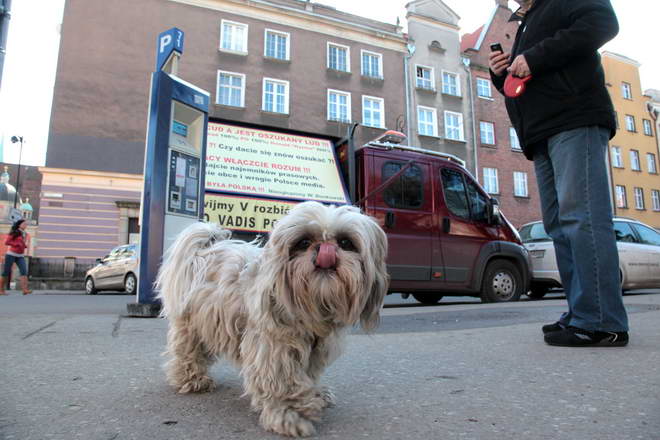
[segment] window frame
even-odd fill
[[[326,94],[327,102],[327,120],[346,123],[350,123],[352,120],[351,97],[351,93],[342,91],[335,89],[327,89],[327,96]],[[347,97],[347,113],[348,119],[344,120],[340,118],[331,118],[330,107],[330,98],[331,94],[342,95]],[[337,104],[338,108],[337,109],[339,110],[339,104]],[[340,115],[340,113],[338,110],[337,114]]]
[[[422,136],[427,136],[438,137],[438,126],[437,109],[432,107],[428,107],[419,105],[417,107],[417,121],[418,125],[417,126],[418,134]],[[432,134],[422,133],[421,129],[420,110],[427,111],[431,112],[432,118]],[[424,123],[427,125],[429,123]]]
[[[383,190],[382,197],[384,204],[394,209],[421,210],[424,208],[425,202],[425,198],[424,183],[425,179],[424,170],[425,167],[420,166],[416,164],[412,164],[409,168],[400,175],[397,179],[401,179],[410,171],[418,168],[420,177],[420,201],[419,206],[408,205],[404,203],[400,205],[390,203],[386,197],[387,191],[393,187],[394,187],[394,181],[392,182]],[[394,173],[395,174],[407,165],[405,162],[394,160],[388,160],[382,164],[380,171],[381,184],[392,176],[385,177],[385,167],[390,164],[399,165],[399,170]],[[405,201],[402,196],[402,202],[406,202]]]
[[[610,153],[612,165],[612,167],[617,168],[624,168],[622,149],[618,146],[611,146],[610,149]]]
[[[419,64],[415,64],[415,88],[432,91],[436,91],[434,75],[435,76],[434,67]],[[429,83],[429,87],[421,86],[417,82],[421,79],[417,75],[417,69],[424,69],[430,72],[430,78],[428,79]]]
[[[658,172],[656,158],[655,154],[651,153],[646,153],[647,167],[649,174],[658,174]]]
[[[464,125],[463,114],[461,113],[445,110],[443,119],[444,121],[444,125],[445,139],[461,142],[465,142],[465,132]],[[459,124],[458,128],[460,131],[460,138],[457,139],[452,137],[448,136],[448,132],[449,128],[447,122],[447,116],[450,115],[457,116]]]
[[[653,137],[653,127],[651,121],[647,119],[644,118],[642,119],[643,123],[643,131],[644,135],[648,136]]]
[[[640,187],[634,187],[634,189],[635,209],[641,211],[645,210],[644,190]]]
[[[327,69],[328,69],[340,72],[351,73],[350,52],[350,46],[347,46],[329,41],[327,42],[326,57],[326,65]],[[330,51],[331,46],[342,49],[346,50],[346,70],[342,70],[331,66],[330,64],[331,60]]]
[[[452,96],[458,97],[462,97],[462,93],[460,81],[460,77],[459,73],[449,71],[442,69],[442,94]],[[449,75],[454,77],[456,81],[456,94],[452,93],[449,91],[445,91],[445,74]]]
[[[385,102],[384,98],[377,97],[368,95],[362,95],[362,124],[368,127],[385,129]],[[365,100],[379,101],[381,105],[380,114],[380,119],[381,125],[377,126],[368,124],[366,122],[365,113],[366,109],[365,104]]]
[[[632,149],[629,151],[630,167],[632,171],[640,171],[641,173],[641,161],[639,155],[639,151],[637,150]]]
[[[375,52],[363,49],[362,48],[360,54],[361,72],[361,76],[368,78],[379,79],[384,79],[383,64],[383,54]],[[365,54],[371,56],[375,56],[378,60],[378,76],[370,75],[365,73],[365,69],[364,58]]]
[[[282,80],[274,78],[264,77],[262,81],[262,103],[261,110],[264,112],[279,114],[289,114],[289,106],[290,84],[288,80]],[[276,109],[270,110],[266,109],[266,84],[269,82],[285,85],[285,93],[284,112],[280,112],[275,110]],[[273,102],[275,109],[276,107],[276,99]]]
[[[630,100],[632,100],[632,89],[631,84],[626,82],[622,82],[621,85],[621,92],[623,99]]]
[[[222,19],[220,26],[220,40],[219,49],[221,52],[225,52],[244,55],[248,54],[249,29],[249,25],[245,23],[241,23],[233,20]],[[243,27],[245,30],[242,40],[241,44],[244,50],[239,50],[231,48],[225,48],[223,47],[225,28],[226,23],[236,27]]]
[[[617,208],[624,209],[628,209],[627,192],[625,185],[615,185],[615,201]]]
[[[481,121],[480,119],[479,123],[480,143],[483,145],[493,146],[497,145],[495,130],[495,123],[488,121]],[[488,126],[492,129],[491,133],[486,132],[487,135],[492,134],[492,143],[488,142],[484,142],[484,126]],[[486,139],[489,140],[491,139]]]
[[[472,218],[472,210],[465,175],[459,171],[452,168],[444,167],[440,169],[440,181],[442,189],[444,202],[447,209],[452,216],[470,221]],[[461,215],[452,209],[452,205],[447,198],[447,189],[445,185],[444,176],[447,174],[454,174],[460,176],[463,187],[463,195],[465,203],[465,208],[467,212],[466,216]]]
[[[523,151],[516,131],[514,127],[509,127],[509,138],[511,149],[514,151]],[[514,141],[513,143],[514,138],[516,142],[515,141],[516,146],[514,146]]]
[[[290,61],[291,58],[290,53],[290,41],[291,37],[290,33],[269,28],[264,28],[264,57],[271,59],[279,60],[284,61]],[[286,37],[285,52],[285,58],[282,58],[275,56],[268,55],[268,34],[276,34]]]
[[[630,115],[626,114],[625,117],[625,121],[626,129],[628,132],[635,133],[637,132],[636,127],[636,123],[634,115]]]
[[[514,191],[513,192],[515,197],[525,198],[529,198],[528,176],[526,172],[518,171],[514,171],[513,174]],[[520,176],[524,177],[520,181],[523,186],[524,190],[524,194],[519,194],[517,191],[519,188],[519,179],[516,178]]]
[[[488,194],[493,195],[500,195],[499,178],[498,168],[483,167],[482,170],[483,180],[484,184],[482,185],[484,189]],[[495,192],[489,191],[490,183],[489,179],[494,177],[495,188]],[[490,170],[494,171],[494,176],[486,176],[486,170]]]
[[[656,189],[651,189],[652,210],[655,212],[660,212],[660,190]]]
[[[221,105],[238,108],[244,108],[245,106],[246,74],[241,73],[228,71],[218,70],[216,80],[216,105]],[[221,74],[225,74],[231,76],[237,77],[241,77],[240,102],[240,106],[235,106],[231,104],[225,104],[220,102],[220,78]]]
[[[476,78],[476,82],[477,96],[480,98],[488,100],[493,100],[492,89],[492,82],[488,79],[481,77],[477,76]],[[487,85],[488,87],[488,95],[481,95],[480,92],[480,81],[483,84],[484,81]]]

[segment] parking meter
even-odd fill
[[[140,259],[136,302],[127,305],[129,315],[146,317],[157,316],[161,306],[154,290],[154,283],[164,254],[175,239],[177,234],[187,226],[203,219],[206,138],[208,119],[209,93],[176,77],[178,59],[183,50],[183,32],[174,28],[159,35],[156,71],[152,74],[144,172],[144,185],[142,197],[140,240]]]

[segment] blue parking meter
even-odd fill
[[[140,256],[136,302],[127,305],[129,316],[157,317],[161,307],[154,290],[154,283],[164,254],[174,240],[177,234],[187,226],[203,219],[204,203],[206,141],[208,121],[209,93],[177,77],[178,58],[183,52],[183,32],[175,28],[159,34],[156,71],[152,74],[144,172],[144,184],[141,209]]]

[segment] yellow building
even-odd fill
[[[621,55],[605,51],[602,55],[602,61],[605,71],[607,85],[616,111],[618,130],[616,135],[610,142],[610,171],[615,215],[633,218],[656,228],[660,228],[660,180],[658,158],[659,154],[655,128],[647,107],[648,98],[642,92],[639,71],[640,64],[636,61]]]

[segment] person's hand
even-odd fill
[[[505,72],[509,64],[510,53],[503,53],[498,51],[496,52],[491,52],[489,55],[489,66],[496,76],[502,76]]]
[[[513,76],[521,77],[525,77],[531,75],[531,71],[524,56],[519,54],[514,60],[508,70]]]

